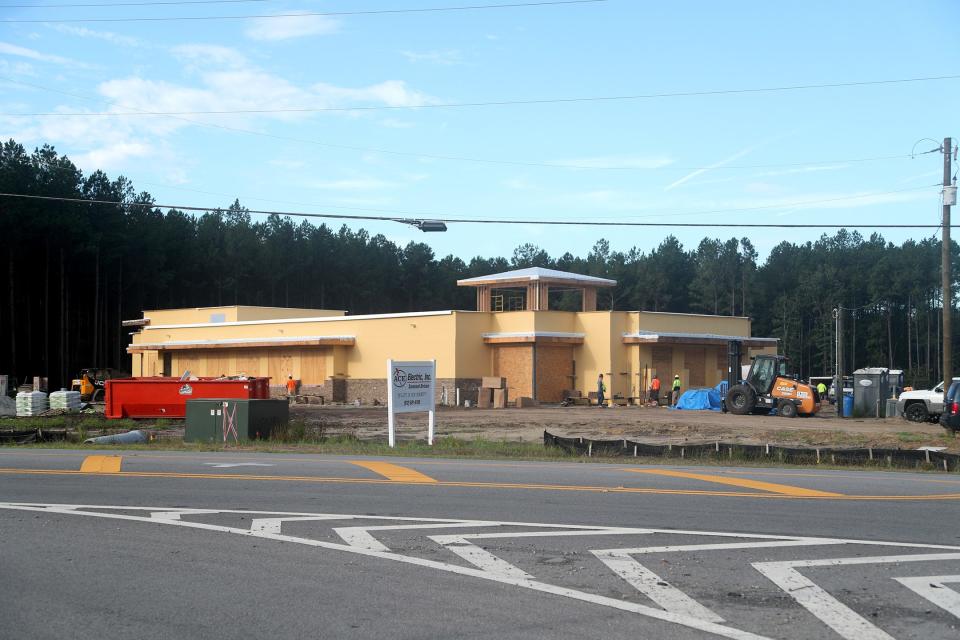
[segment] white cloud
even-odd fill
[[[247,64],[247,58],[240,52],[235,49],[226,46],[206,44],[184,44],[171,48],[171,53],[180,61],[189,63],[190,68],[195,68],[216,66],[231,67],[241,67]]]
[[[87,66],[82,63],[68,58],[52,54],[45,53],[32,49],[4,42],[0,42],[0,54],[9,55],[25,58],[41,62],[46,62],[61,65],[82,67]]]
[[[502,183],[506,188],[514,190],[530,190],[533,186],[530,182],[523,178],[511,178],[503,181]]]
[[[251,39],[263,41],[274,41],[298,38],[307,36],[326,35],[334,33],[339,29],[340,22],[327,16],[307,15],[285,15],[281,17],[256,18],[249,21],[245,34]],[[304,14],[309,12],[299,12]]]
[[[347,101],[360,102],[376,102],[393,107],[413,107],[436,103],[435,99],[423,93],[410,89],[405,82],[397,80],[389,80],[370,86],[357,89],[338,87],[323,83],[314,84],[312,89],[318,97],[328,102],[335,103],[342,103]]]
[[[393,118],[385,118],[378,121],[381,125],[388,128],[401,129],[407,129],[412,128],[415,126],[413,122],[404,121]]]
[[[17,60],[18,61],[11,61],[0,59],[0,72],[6,75],[37,76],[37,74],[33,66],[29,63]]]
[[[332,107],[349,108],[359,105],[408,106],[427,103],[433,99],[396,79],[363,87],[341,87],[325,83],[302,86],[255,66],[240,52],[232,48],[213,45],[187,44],[169,50],[192,74],[191,81],[175,82],[156,80],[137,75],[109,79],[96,86],[97,95],[114,104],[105,109],[117,115],[107,116],[84,115],[104,108],[97,105],[77,106],[73,100],[45,110],[80,114],[55,117],[0,116],[0,139],[14,138],[27,145],[49,142],[70,153],[84,169],[107,168],[129,170],[129,165],[148,158],[158,172],[183,164],[183,158],[177,158],[170,140],[174,134],[207,123],[250,129],[269,122],[299,122],[311,119],[339,117],[337,113],[254,113],[258,110]],[[396,182],[349,175],[344,179],[319,184],[316,188],[347,193],[389,189],[416,181],[418,177],[400,176]],[[137,115],[137,111],[160,112],[243,111],[255,112],[228,116],[212,114],[177,117]],[[49,61],[49,55],[0,42],[3,51],[31,60]],[[27,64],[16,59],[0,59],[0,71],[10,72],[13,65]],[[376,156],[364,157],[364,162],[376,162]],[[355,117],[365,117],[362,112],[354,111]]]
[[[400,186],[396,183],[375,178],[360,178],[344,179],[329,181],[314,182],[310,186],[315,189],[345,191],[360,191],[381,190]]]
[[[754,145],[741,150],[726,158],[703,168],[698,169],[669,184],[664,190],[669,191],[687,182],[697,176],[705,173],[711,170],[727,164],[754,151],[759,145]]]
[[[417,52],[405,50],[400,52],[409,61],[413,63],[419,63],[423,62],[447,66],[456,65],[462,63],[462,57],[460,51],[456,50],[436,50],[421,52]]]
[[[133,158],[145,157],[151,154],[152,148],[148,143],[130,141],[118,141],[76,156],[73,159],[76,164],[89,170],[98,169],[110,170],[122,167],[124,162]]]
[[[294,170],[303,168],[307,164],[301,160],[292,160],[280,158],[269,160],[270,165],[289,170]]]
[[[556,161],[549,163],[560,166],[567,166],[573,168],[581,168],[600,169],[604,168],[617,169],[655,169],[673,164],[672,158],[660,155],[649,156],[641,155],[610,155],[608,156],[601,156],[577,158]]]
[[[65,24],[48,24],[46,26],[59,32],[80,37],[87,38],[97,39],[119,45],[133,47],[145,46],[144,42],[136,38],[118,34],[112,32],[92,30],[85,27]]]
[[[701,180],[696,183],[699,185],[723,184],[726,183],[751,180],[761,178],[792,175],[840,170],[850,168],[849,164],[835,164],[831,165],[818,165],[756,172],[746,176],[740,175],[736,175],[706,180]]]

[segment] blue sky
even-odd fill
[[[941,155],[846,163],[848,159],[907,155],[919,139],[959,135],[960,80],[763,93],[550,104],[414,109],[423,104],[683,92],[924,77],[958,73],[960,4],[954,1],[903,2],[646,2],[611,0],[590,4],[426,13],[174,22],[0,23],[0,138],[14,138],[30,148],[49,142],[85,169],[125,175],[161,203],[223,207],[237,197],[250,208],[355,214],[541,219],[713,222],[938,223],[940,188]],[[750,236],[763,256],[780,241],[817,239],[818,230],[758,230],[451,225],[446,234],[426,234],[395,222],[354,223],[403,244],[412,240],[427,242],[439,256],[506,255],[527,241],[552,253],[585,255],[599,238],[607,238],[613,249],[650,251],[672,232],[690,249],[704,237]],[[268,0],[259,2],[181,6],[55,8],[0,8],[0,20],[235,15],[454,6],[458,0]],[[317,108],[400,107],[336,112],[165,116],[10,116],[15,114]],[[891,241],[932,235],[930,231],[884,232]],[[499,161],[442,160],[439,156]]]

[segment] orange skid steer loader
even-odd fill
[[[799,381],[787,374],[787,360],[784,356],[758,355],[754,360],[744,382],[730,386],[725,399],[726,407],[733,414],[742,415],[757,412],[766,412],[775,408],[780,416],[791,418],[801,415],[813,415],[820,409],[820,397],[813,386]]]

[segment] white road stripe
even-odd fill
[[[590,551],[595,554],[636,554],[669,553],[681,551],[692,551],[742,549],[806,546],[816,546],[836,544],[846,544],[844,540],[808,538],[798,538],[794,540],[785,540],[732,543],[717,543],[686,545],[668,545],[656,547],[646,547],[597,550]]]
[[[361,548],[318,540],[308,539],[276,534],[256,533],[249,530],[196,522],[160,520],[165,524],[189,528],[243,535],[351,553],[364,556],[400,562],[519,587],[642,615],[650,618],[683,626],[733,640],[773,640],[767,637],[727,626],[675,614],[651,607],[536,581],[496,575],[479,570],[421,558]],[[35,505],[0,503],[0,508],[28,511],[58,513],[136,522],[159,522],[148,517],[76,510],[54,505]],[[556,526],[539,524],[534,526]],[[244,512],[234,510],[224,512]]]
[[[468,562],[484,571],[495,575],[514,578],[533,579],[534,577],[512,564],[502,559],[488,551],[468,541],[463,536],[433,536],[429,538],[440,544],[445,548]]]
[[[478,539],[505,539],[539,537],[564,537],[610,535],[639,534],[651,533],[649,529],[615,528],[603,528],[594,530],[557,530],[517,532],[479,533],[455,535],[430,536],[431,539],[482,570],[508,577],[533,579],[533,576],[484,549],[468,541]]]
[[[915,592],[956,617],[960,618],[960,592],[944,585],[960,582],[960,575],[941,575],[939,576],[903,577],[894,579]]]
[[[960,559],[960,553],[922,554],[896,556],[883,556],[752,563],[755,568],[789,594],[801,605],[844,638],[848,640],[894,640],[891,636],[866,620],[813,582],[798,572],[794,567],[830,567],[834,566],[951,560]]]
[[[281,531],[283,522],[308,521],[318,521],[343,520],[348,518],[338,515],[320,515],[318,516],[301,516],[274,518],[256,518],[251,521],[251,531],[255,532],[279,534]]]
[[[390,525],[367,527],[342,527],[333,529],[338,535],[352,547],[362,549],[384,552],[391,551],[372,535],[369,531],[385,531],[448,528],[462,526],[479,527],[500,526],[498,522],[468,521],[459,521],[454,523],[447,522],[413,525]]]
[[[157,523],[188,528],[242,535],[293,543],[409,564],[509,585],[629,612],[735,640],[771,640],[763,636],[729,626],[638,604],[527,579],[499,575],[481,570],[427,559],[324,541],[191,521],[149,518],[150,511],[183,511],[172,507],[142,507],[90,505],[72,505],[41,503],[0,503],[0,509],[95,517],[132,522]],[[236,510],[224,510],[219,513],[283,516],[330,516],[345,520],[362,519],[434,523],[435,527],[448,526],[520,526],[546,528],[578,529],[602,536],[611,529],[572,525],[553,525],[537,523],[498,522],[427,518]],[[884,556],[873,558],[853,558],[753,564],[765,575],[770,568],[789,570],[803,581],[803,577],[791,567],[798,566],[833,566],[847,564],[951,560],[960,559],[960,553],[931,553],[902,556]],[[819,541],[824,544],[838,543],[893,546],[960,551],[960,547],[934,544],[886,542],[863,540],[802,538],[743,533],[649,529],[650,531],[681,535],[713,536],[754,539]],[[97,511],[83,511],[84,508],[101,510],[110,509],[148,512],[143,516]],[[807,581],[798,585],[803,591],[790,593],[795,598],[801,593],[819,588]],[[850,611],[820,589],[826,596],[825,607],[839,606],[843,610]],[[890,637],[875,627],[871,629],[885,635],[869,635],[843,636],[869,639]],[[465,534],[472,536],[485,534]]]
[[[640,592],[665,610],[676,614],[716,623],[723,623],[724,619],[683,592],[665,581],[658,575],[635,560],[627,553],[620,553],[615,550],[591,551],[600,561]]]
[[[157,511],[153,511],[149,514],[152,519],[159,520],[180,520],[183,515],[193,515],[212,514],[219,513],[219,510],[196,509],[176,509],[178,510]]]

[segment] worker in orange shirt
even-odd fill
[[[293,399],[296,395],[297,388],[298,384],[297,381],[293,379],[291,374],[288,378],[286,385],[288,399]]]
[[[655,375],[651,383],[649,397],[649,401],[655,404],[659,404],[659,398],[661,383],[658,376]]]

